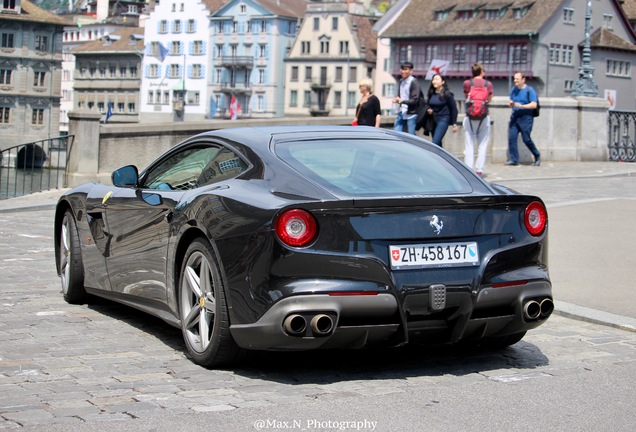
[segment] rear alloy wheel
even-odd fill
[[[87,294],[84,288],[84,274],[79,237],[75,220],[71,210],[66,210],[61,226],[59,250],[59,272],[61,280],[63,296],[66,301],[71,304],[83,304],[86,300]]]
[[[179,307],[182,331],[188,352],[195,362],[205,367],[219,367],[237,360],[243,351],[235,344],[229,330],[229,319],[223,283],[218,267],[218,263],[208,242],[203,239],[197,239],[187,249],[180,274],[179,287]]]

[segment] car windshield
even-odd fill
[[[422,147],[399,140],[337,139],[314,140],[279,142],[276,146],[277,155],[305,176],[318,183],[335,194],[344,192],[349,195],[368,196],[387,196],[458,194],[470,193],[472,188],[466,179],[443,157]]]

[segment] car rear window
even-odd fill
[[[320,140],[289,141],[276,143],[275,151],[278,156],[302,174],[333,193],[363,196],[464,194],[473,190],[465,177],[452,165],[440,155],[417,145],[398,140],[385,139],[381,140],[351,139],[324,139]]]

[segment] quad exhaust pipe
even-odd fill
[[[523,309],[524,317],[529,320],[534,320],[547,317],[553,312],[554,308],[553,302],[550,298],[546,298],[541,300],[530,300],[524,304]]]
[[[306,330],[307,326],[306,318],[301,315],[297,314],[292,314],[285,318],[283,325],[284,329],[289,335],[296,336],[300,336],[304,334]]]
[[[309,317],[299,314],[291,314],[286,317],[283,322],[283,328],[286,333],[291,336],[306,336],[308,327],[312,336],[323,336],[328,335],[334,330],[334,320],[332,316],[322,313]]]
[[[318,335],[327,335],[332,331],[333,327],[333,321],[331,317],[325,314],[320,314],[315,316],[311,319],[310,326],[312,332]]]

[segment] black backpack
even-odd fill
[[[537,102],[536,108],[533,109],[533,117],[539,117],[540,113],[540,105],[538,95],[536,104]]]
[[[427,102],[422,90],[420,89],[419,99],[418,97],[416,112],[417,114],[416,126],[416,130],[422,129],[424,121],[424,117],[426,113],[427,107]]]
[[[535,90],[535,94],[537,98],[536,104],[536,108],[533,109],[532,112],[533,117],[539,117],[540,113],[540,104],[538,95],[536,95],[536,91]],[[527,92],[528,98],[528,103],[532,102],[531,101],[530,98],[530,91]]]

